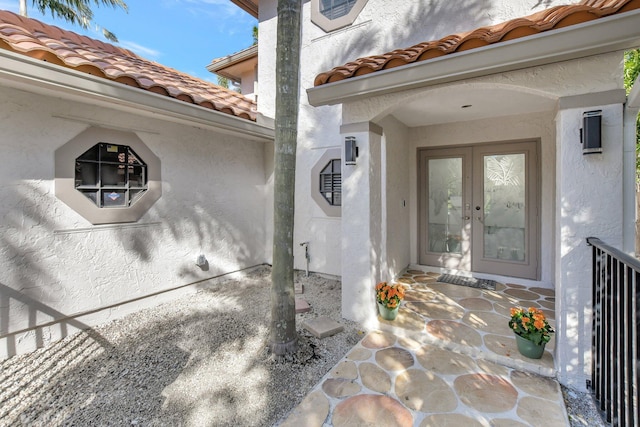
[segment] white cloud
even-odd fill
[[[128,49],[147,59],[156,59],[161,56],[163,56],[161,52],[154,49],[143,46],[135,42],[123,40],[120,40],[118,45],[126,49]]]

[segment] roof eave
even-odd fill
[[[206,69],[211,72],[216,73],[229,67],[243,62],[257,58],[258,52],[258,45],[256,44],[248,48],[236,53],[226,56],[226,57],[214,59],[211,63],[206,66]]]
[[[257,19],[259,10],[259,0],[231,0],[232,4],[233,3]]]
[[[387,70],[379,71],[307,89],[308,102],[313,106],[330,105],[354,101],[367,97],[382,95],[388,93],[445,83],[563,61],[640,46],[640,9],[599,19],[584,23],[470,50]]]
[[[4,85],[32,92],[56,96],[66,99],[90,103],[112,108],[116,108],[164,118],[171,121],[218,130],[227,133],[241,135],[254,140],[272,141],[275,135],[274,130],[251,121],[165,96],[63,67],[0,48],[0,81]]]

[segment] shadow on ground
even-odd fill
[[[15,357],[0,364],[0,424],[47,425],[228,425],[261,426],[273,425],[298,403],[343,354],[332,357],[317,357],[306,363],[317,366],[281,364],[266,361],[265,343],[269,308],[269,268],[264,268],[240,280],[228,279],[214,283],[194,295],[151,309],[136,313],[101,327],[79,333],[31,354]],[[344,336],[354,344],[360,336]],[[320,293],[324,298],[331,297],[326,288]],[[339,284],[329,291],[340,294]]]

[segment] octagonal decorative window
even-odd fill
[[[341,161],[339,158],[330,160],[323,170],[320,173],[320,192],[327,202],[332,206],[341,206]]]
[[[129,146],[105,143],[103,142],[95,145],[76,159],[75,172],[75,188],[100,208],[129,207],[142,196],[147,189],[147,166]]]
[[[161,196],[161,181],[160,160],[143,142],[135,133],[92,127],[82,132],[55,151],[55,193],[57,197],[86,219],[93,224],[100,224],[134,222],[140,219]]]
[[[352,24],[355,20],[366,4],[368,0],[312,0],[311,5],[311,21],[327,32],[333,31],[347,26]]]
[[[341,156],[341,148],[329,148],[324,153],[315,163],[311,170],[311,197],[328,217],[341,217],[342,195]]]

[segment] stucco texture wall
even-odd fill
[[[524,16],[546,7],[564,3],[560,1],[549,1],[541,2],[534,0],[515,2],[508,1],[468,0],[462,5],[452,6],[451,2],[437,0],[426,3],[409,0],[368,0],[367,4],[351,26],[328,33],[311,22],[310,2],[303,2],[301,66],[300,74],[301,78],[296,186],[295,243],[309,241],[311,256],[310,270],[340,276],[341,266],[341,255],[338,249],[341,236],[339,220],[329,218],[318,209],[310,194],[315,189],[310,186],[309,170],[325,149],[342,145],[339,129],[341,124],[370,120],[353,120],[349,117],[343,118],[341,106],[312,107],[308,103],[305,90],[313,86],[313,80],[317,74],[362,56],[374,55],[426,41],[440,38],[453,33],[472,30],[480,26],[501,22],[517,16]],[[260,36],[258,77],[259,83],[258,110],[267,116],[275,117],[275,57],[277,22],[277,2],[273,0],[264,0],[260,2],[259,31]],[[295,269],[305,269],[305,263],[302,250],[298,249],[295,253]],[[393,255],[397,262],[404,257]]]
[[[264,143],[98,107],[39,96],[13,89],[0,88],[0,119],[6,124],[0,137],[0,152],[5,162],[0,171],[0,269],[0,335],[10,335],[0,340],[0,357],[30,350],[84,326],[105,321],[176,296],[172,294],[106,310],[58,325],[15,335],[10,333],[74,314],[107,306],[266,262],[265,254],[270,242],[264,222],[270,205]],[[138,222],[129,224],[93,226],[54,195],[54,151],[93,123],[134,132],[160,158],[162,171],[162,197]],[[195,265],[198,254],[205,254],[209,264],[205,271]]]

